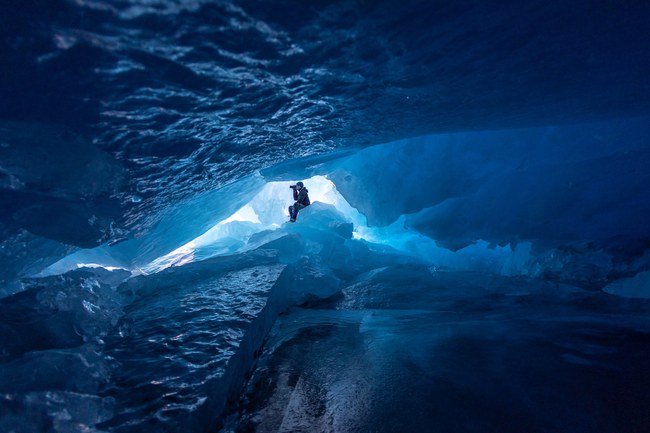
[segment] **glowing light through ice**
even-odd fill
[[[228,218],[218,224],[225,224],[234,221],[239,221],[246,222],[246,221],[254,223],[261,223],[259,216],[255,212],[255,211],[249,203],[236,212]]]
[[[288,206],[293,203],[291,192],[288,186],[298,181],[290,182],[269,182],[245,205],[227,218],[219,222],[203,234],[182,246],[167,254],[156,259],[142,269],[147,273],[157,272],[171,266],[179,266],[200,259],[204,259],[211,255],[231,253],[244,246],[246,241],[254,234],[261,231],[277,228],[288,221]],[[356,238],[364,238],[369,235],[365,217],[349,204],[337,190],[335,185],[325,176],[318,175],[302,181],[308,189],[311,203],[319,202],[332,205],[354,225]],[[196,252],[199,248],[209,252],[198,258]]]
[[[39,276],[56,275],[81,266],[97,266],[112,270],[117,268],[130,269],[132,275],[149,274],[174,266],[178,266],[220,255],[227,255],[243,251],[250,247],[249,240],[254,234],[279,228],[288,223],[288,207],[293,201],[289,185],[296,181],[268,182],[256,191],[248,191],[243,186],[239,192],[235,188],[231,193],[252,198],[235,212],[215,224],[204,233],[181,246],[143,265],[138,265],[110,256],[111,250],[103,246],[95,249],[78,251],[47,268]],[[315,176],[303,181],[308,189],[312,203],[321,202],[332,206],[349,222],[353,224],[352,238],[390,247],[415,256],[438,266],[448,266],[456,269],[477,268],[478,264],[484,263],[495,268],[500,263],[504,263],[502,271],[510,274],[516,271],[517,266],[510,264],[515,258],[520,262],[528,256],[518,248],[514,255],[509,247],[490,248],[486,241],[467,247],[455,253],[436,245],[435,241],[414,230],[406,227],[404,214],[392,224],[384,227],[368,227],[366,218],[350,205],[326,176]],[[307,218],[298,222],[309,225],[312,219]]]

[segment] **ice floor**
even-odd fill
[[[605,294],[526,280],[475,273],[431,273],[427,268],[396,266],[378,271],[365,280],[346,286],[341,295],[293,309],[276,324],[243,397],[231,413],[223,432],[645,432],[650,425],[649,403],[650,321],[648,317],[649,302],[631,302]]]

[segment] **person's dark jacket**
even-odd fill
[[[308,194],[308,189],[304,187],[299,190],[296,188],[293,189],[293,199],[304,206],[306,206],[310,205],[310,202]]]

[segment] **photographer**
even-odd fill
[[[310,201],[307,188],[305,188],[303,182],[297,182],[296,185],[290,185],[293,191],[293,198],[295,202],[289,209],[290,221],[295,222],[297,217],[300,210],[310,205]]]

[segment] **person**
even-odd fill
[[[291,206],[289,206],[289,213],[291,222],[295,222],[297,217],[300,210],[310,205],[310,200],[308,194],[308,189],[304,187],[303,182],[299,181],[294,185],[290,185],[293,191],[293,198],[296,202]]]

